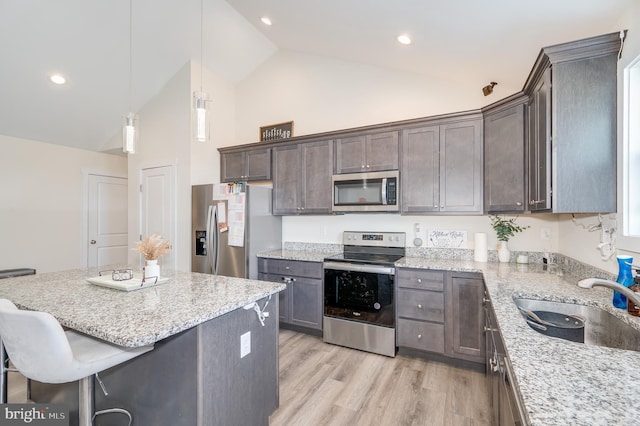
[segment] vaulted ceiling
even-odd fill
[[[482,76],[482,82],[493,80],[518,87],[522,85],[541,47],[614,31],[621,16],[634,0],[541,0],[525,2],[509,0],[439,0],[332,0],[322,1],[278,0],[204,0],[204,65],[232,83],[239,83],[279,49],[284,49],[348,60],[422,75],[436,79],[468,78],[471,73]],[[129,2],[125,0],[0,0],[0,134],[98,151],[119,130],[122,114],[142,107],[189,59],[200,60],[200,0],[133,0],[132,74],[131,97],[129,93]],[[56,72],[64,74],[69,82],[62,86],[52,85],[47,76]],[[402,33],[410,34],[414,42],[408,46],[400,45],[395,38]],[[259,20],[263,16],[270,17],[273,24],[267,27]]]

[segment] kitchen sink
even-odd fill
[[[568,303],[544,301],[521,298],[514,298],[514,302],[526,320],[528,315],[522,311],[539,312],[552,312],[569,316],[573,315],[584,319],[584,343],[588,345],[602,346],[627,350],[640,351],[640,331],[627,324],[607,311],[594,307]],[[532,329],[541,332],[542,328],[530,324]]]

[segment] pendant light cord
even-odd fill
[[[129,87],[128,89],[129,111],[132,111],[132,83],[133,61],[133,50],[132,46],[133,26],[132,22],[133,8],[133,0],[130,0],[129,3],[130,8],[129,13],[129,73]]]
[[[200,31],[201,29],[200,39],[201,63],[201,80],[200,91],[202,95],[203,89],[203,24],[204,16],[203,18],[204,12],[204,0],[201,0],[201,18],[200,27],[201,25]]]

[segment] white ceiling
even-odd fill
[[[315,0],[205,0],[204,65],[215,73],[234,83],[241,81],[280,48],[327,56],[420,74],[436,79],[476,78],[483,85],[493,81],[512,87],[521,87],[541,47],[619,30],[616,23],[634,0],[540,0],[527,2],[515,0]],[[0,134],[94,150],[98,150],[119,131],[121,116],[131,109],[138,110],[190,59],[200,60],[200,0],[133,0],[133,55],[132,96],[129,102],[129,2],[125,0],[0,0]],[[67,75],[68,85],[55,87],[46,79],[53,71]],[[401,33],[409,33],[414,40],[411,46],[400,46],[394,38]],[[271,18],[273,25],[267,28],[259,20],[264,14]]]

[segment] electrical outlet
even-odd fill
[[[551,232],[550,228],[541,228],[541,239],[544,240],[550,240],[551,238]]]
[[[251,350],[251,333],[250,331],[241,335],[240,356],[242,358],[243,358],[249,354],[250,354]]]

